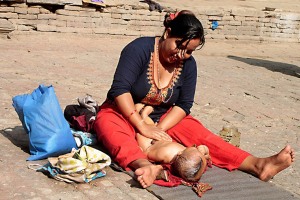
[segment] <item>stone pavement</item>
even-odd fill
[[[12,35],[10,39],[0,39],[0,95],[1,99],[0,136],[0,186],[0,200],[15,199],[30,199],[34,200],[43,199],[79,199],[83,200],[92,199],[158,199],[150,193],[138,187],[136,183],[127,175],[107,168],[107,176],[93,181],[89,184],[69,184],[51,179],[41,173],[28,169],[27,165],[33,162],[25,162],[28,155],[28,138],[22,129],[21,124],[11,104],[11,98],[16,95],[30,92],[40,84],[53,85],[62,108],[69,104],[76,103],[76,98],[83,96],[87,93],[92,95],[100,103],[105,99],[106,93],[109,88],[121,49],[134,38],[128,37],[114,37],[61,34],[48,34]],[[197,118],[207,127],[216,133],[221,129],[223,125],[230,124],[236,125],[242,134],[240,147],[257,156],[268,156],[277,152],[288,143],[295,147],[296,154],[299,158],[300,144],[299,140],[300,128],[299,124],[300,78],[300,61],[298,44],[226,42],[215,40],[208,40],[204,48],[194,53],[198,66],[198,80],[197,93],[192,113]],[[300,197],[300,163],[298,159],[291,167],[277,175],[271,182]],[[46,160],[36,162],[43,164]]]

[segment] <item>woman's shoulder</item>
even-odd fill
[[[154,49],[155,37],[142,37],[135,39],[125,46],[122,52],[122,54],[126,52],[126,53],[131,54],[136,56],[140,55],[142,56],[146,56],[146,57],[150,55],[150,53],[154,51]]]
[[[155,37],[140,37],[138,38],[137,38],[130,42],[127,46],[132,47],[143,48],[141,49],[148,48],[153,48],[155,41]]]
[[[191,57],[186,60],[184,64],[184,69],[187,71],[193,71],[197,68],[197,64],[196,61],[192,55]]]
[[[135,40],[132,41],[132,43],[147,45],[148,43],[148,45],[150,44],[154,44],[155,40],[155,37],[147,37],[143,36],[145,37],[140,37],[135,39]]]

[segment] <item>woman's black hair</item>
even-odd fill
[[[171,17],[172,14],[168,13],[165,16],[164,24],[165,28],[165,32],[169,27],[171,29],[170,33],[169,33],[171,37],[175,37],[182,38],[179,45],[186,41],[190,41],[192,39],[200,39],[201,44],[200,42],[201,47],[203,46],[205,42],[204,31],[203,27],[201,23],[191,11],[186,10],[182,10],[177,14],[173,14],[174,18]]]

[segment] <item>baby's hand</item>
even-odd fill
[[[211,158],[210,156],[208,147],[205,145],[199,145],[197,148],[204,156],[206,158],[208,166],[211,167],[212,163]]]
[[[200,145],[197,147],[198,151],[200,151],[204,156],[209,155],[209,150],[207,146],[205,145]]]

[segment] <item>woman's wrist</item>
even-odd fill
[[[143,124],[145,124],[144,120],[143,119],[139,121],[136,125],[137,128],[141,126],[143,126]]]
[[[130,120],[130,119],[137,111],[135,108],[127,117],[128,120]]]
[[[137,127],[142,125],[144,121],[137,110],[138,109],[134,109],[130,112],[127,112],[130,114],[126,114],[125,117],[131,124],[137,128]]]
[[[158,123],[156,127],[162,130],[162,131],[166,131],[163,126],[162,127],[160,122],[159,125]]]
[[[135,126],[139,133],[142,134],[144,133],[146,129],[147,129],[145,125],[147,125],[143,119],[141,120],[138,122],[137,122]]]
[[[143,126],[146,124],[145,122],[139,114],[138,112],[134,112],[128,119],[128,120],[131,124],[133,126],[139,130],[140,131],[141,131]]]

